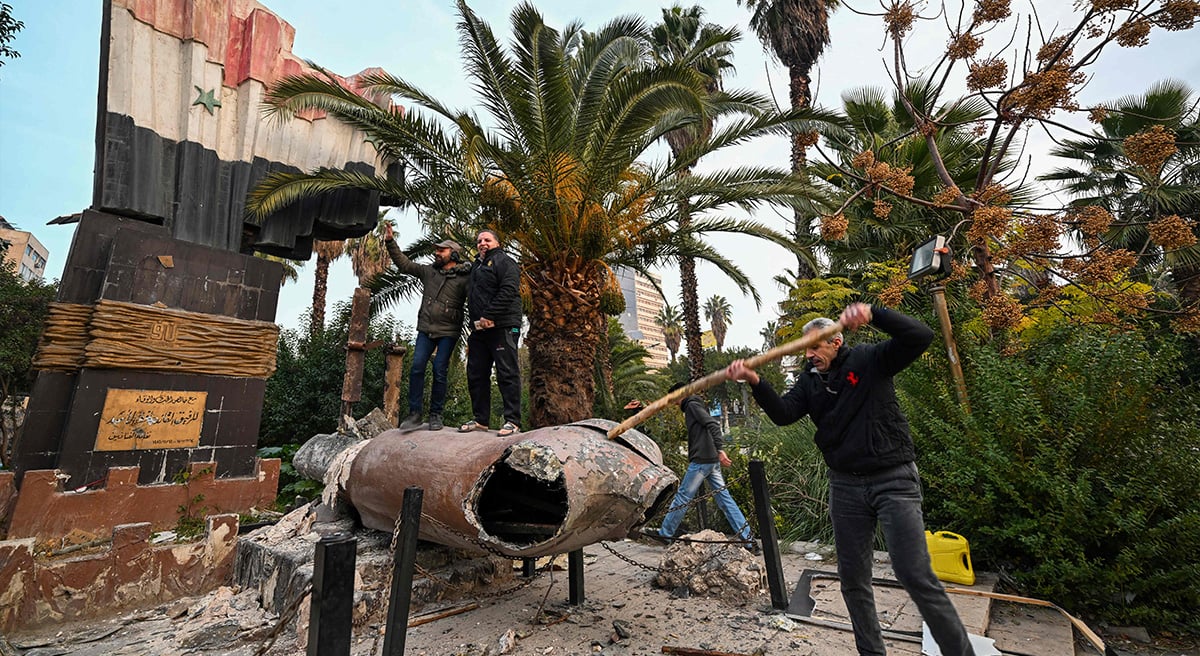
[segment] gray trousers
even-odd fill
[[[895,575],[914,602],[944,656],[974,656],[966,631],[941,583],[933,572],[924,533],[921,484],[915,463],[908,463],[867,474],[829,473],[830,511],[836,542],[838,570],[843,598],[850,615],[858,651],[861,656],[885,656],[886,651],[876,610],[872,584],[872,553],[876,524],[881,525]]]

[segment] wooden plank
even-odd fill
[[[991,626],[987,636],[996,640],[996,647],[1003,652],[1018,653],[1029,656],[1057,656],[1074,653],[1073,631],[1070,622],[1060,613],[1052,608],[1027,605],[997,600],[992,606]]]

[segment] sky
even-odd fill
[[[75,227],[45,225],[52,218],[86,209],[91,200],[102,0],[7,0],[25,27],[11,44],[22,56],[0,65],[0,216],[33,233],[50,251],[46,277],[60,278]],[[459,58],[455,5],[449,0],[266,0],[262,3],[296,27],[294,53],[345,76],[376,65],[404,78],[457,108],[472,108],[476,103]],[[864,86],[887,87],[889,78],[882,21],[866,12],[879,12],[879,0],[851,0],[830,17],[831,42],[814,72],[815,103],[836,108],[844,91]],[[720,236],[716,247],[745,271],[763,298],[759,308],[713,267],[702,263],[698,269],[701,300],[718,293],[730,301],[733,312],[726,339],[727,346],[761,347],[760,329],[777,316],[776,305],[783,295],[771,278],[796,264],[793,256],[782,248],[740,236]],[[1146,48],[1106,50],[1079,98],[1084,107],[1145,91],[1156,81],[1170,77],[1200,87],[1200,49],[1195,48],[1196,31],[1169,33],[1156,28]],[[704,1],[707,21],[740,28],[744,35],[734,50],[735,73],[725,81],[726,88],[748,89],[774,95],[780,104],[787,104],[787,70],[767,56],[748,25],[749,12],[734,0]],[[535,3],[551,26],[559,27],[576,18],[593,30],[616,16],[633,14],[657,23],[666,2],[615,0],[599,3],[570,0],[544,0]],[[938,3],[927,4],[907,44],[907,58],[912,69],[932,64],[947,42],[945,18],[937,14]],[[702,160],[700,169],[724,168],[747,164],[788,167],[788,148],[783,139],[763,139]],[[283,287],[276,321],[284,328],[300,328],[311,301],[314,263],[310,260],[301,271],[300,280]],[[1012,1],[1024,27],[1034,6],[1042,31],[1065,30],[1072,3],[1062,0]],[[476,0],[469,5],[506,41],[513,1]],[[329,303],[350,298],[355,282],[348,260],[331,266]],[[1036,172],[1055,166],[1045,154],[1053,142],[1039,131],[1027,138],[1024,153]],[[415,214],[398,215],[398,240],[405,243],[419,236]],[[661,269],[668,303],[679,304],[678,269]],[[782,211],[764,209],[753,217],[782,231],[789,220]],[[392,309],[396,317],[410,326],[415,322],[416,305],[403,302]],[[1008,44],[1013,30],[990,35],[988,46]],[[1011,42],[1024,43],[1023,31]]]

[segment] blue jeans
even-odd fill
[[[434,338],[423,332],[418,331],[414,349],[409,381],[409,413],[421,413],[425,382],[425,371],[430,358],[436,350],[433,365],[433,378],[430,396],[430,414],[439,414],[443,411],[447,387],[449,363],[455,347],[457,336]]]
[[[743,540],[750,540],[751,532],[744,516],[726,487],[719,463],[690,463],[660,529],[660,535],[669,538],[674,536],[688,509],[690,503],[704,482],[707,481],[710,489],[717,490],[713,496],[715,503],[721,510],[737,536]]]
[[[829,506],[834,532],[841,591],[852,622],[858,652],[862,656],[885,656],[885,647],[876,611],[872,586],[872,556],[876,523],[881,525],[896,578],[913,600],[944,656],[971,656],[973,652],[965,629],[942,585],[933,572],[924,532],[921,484],[916,464],[908,463],[866,474],[829,472]]]

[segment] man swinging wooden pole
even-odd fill
[[[634,415],[608,431],[607,438],[613,439],[650,418],[668,406],[677,404],[680,399],[713,387],[727,380],[724,368],[709,374],[667,394],[653,402]],[[824,329],[811,331],[799,338],[747,359],[745,364],[752,368],[756,368],[768,362],[778,360],[788,355],[804,352],[809,346],[822,342],[841,332],[843,328],[840,323],[836,322]]]

